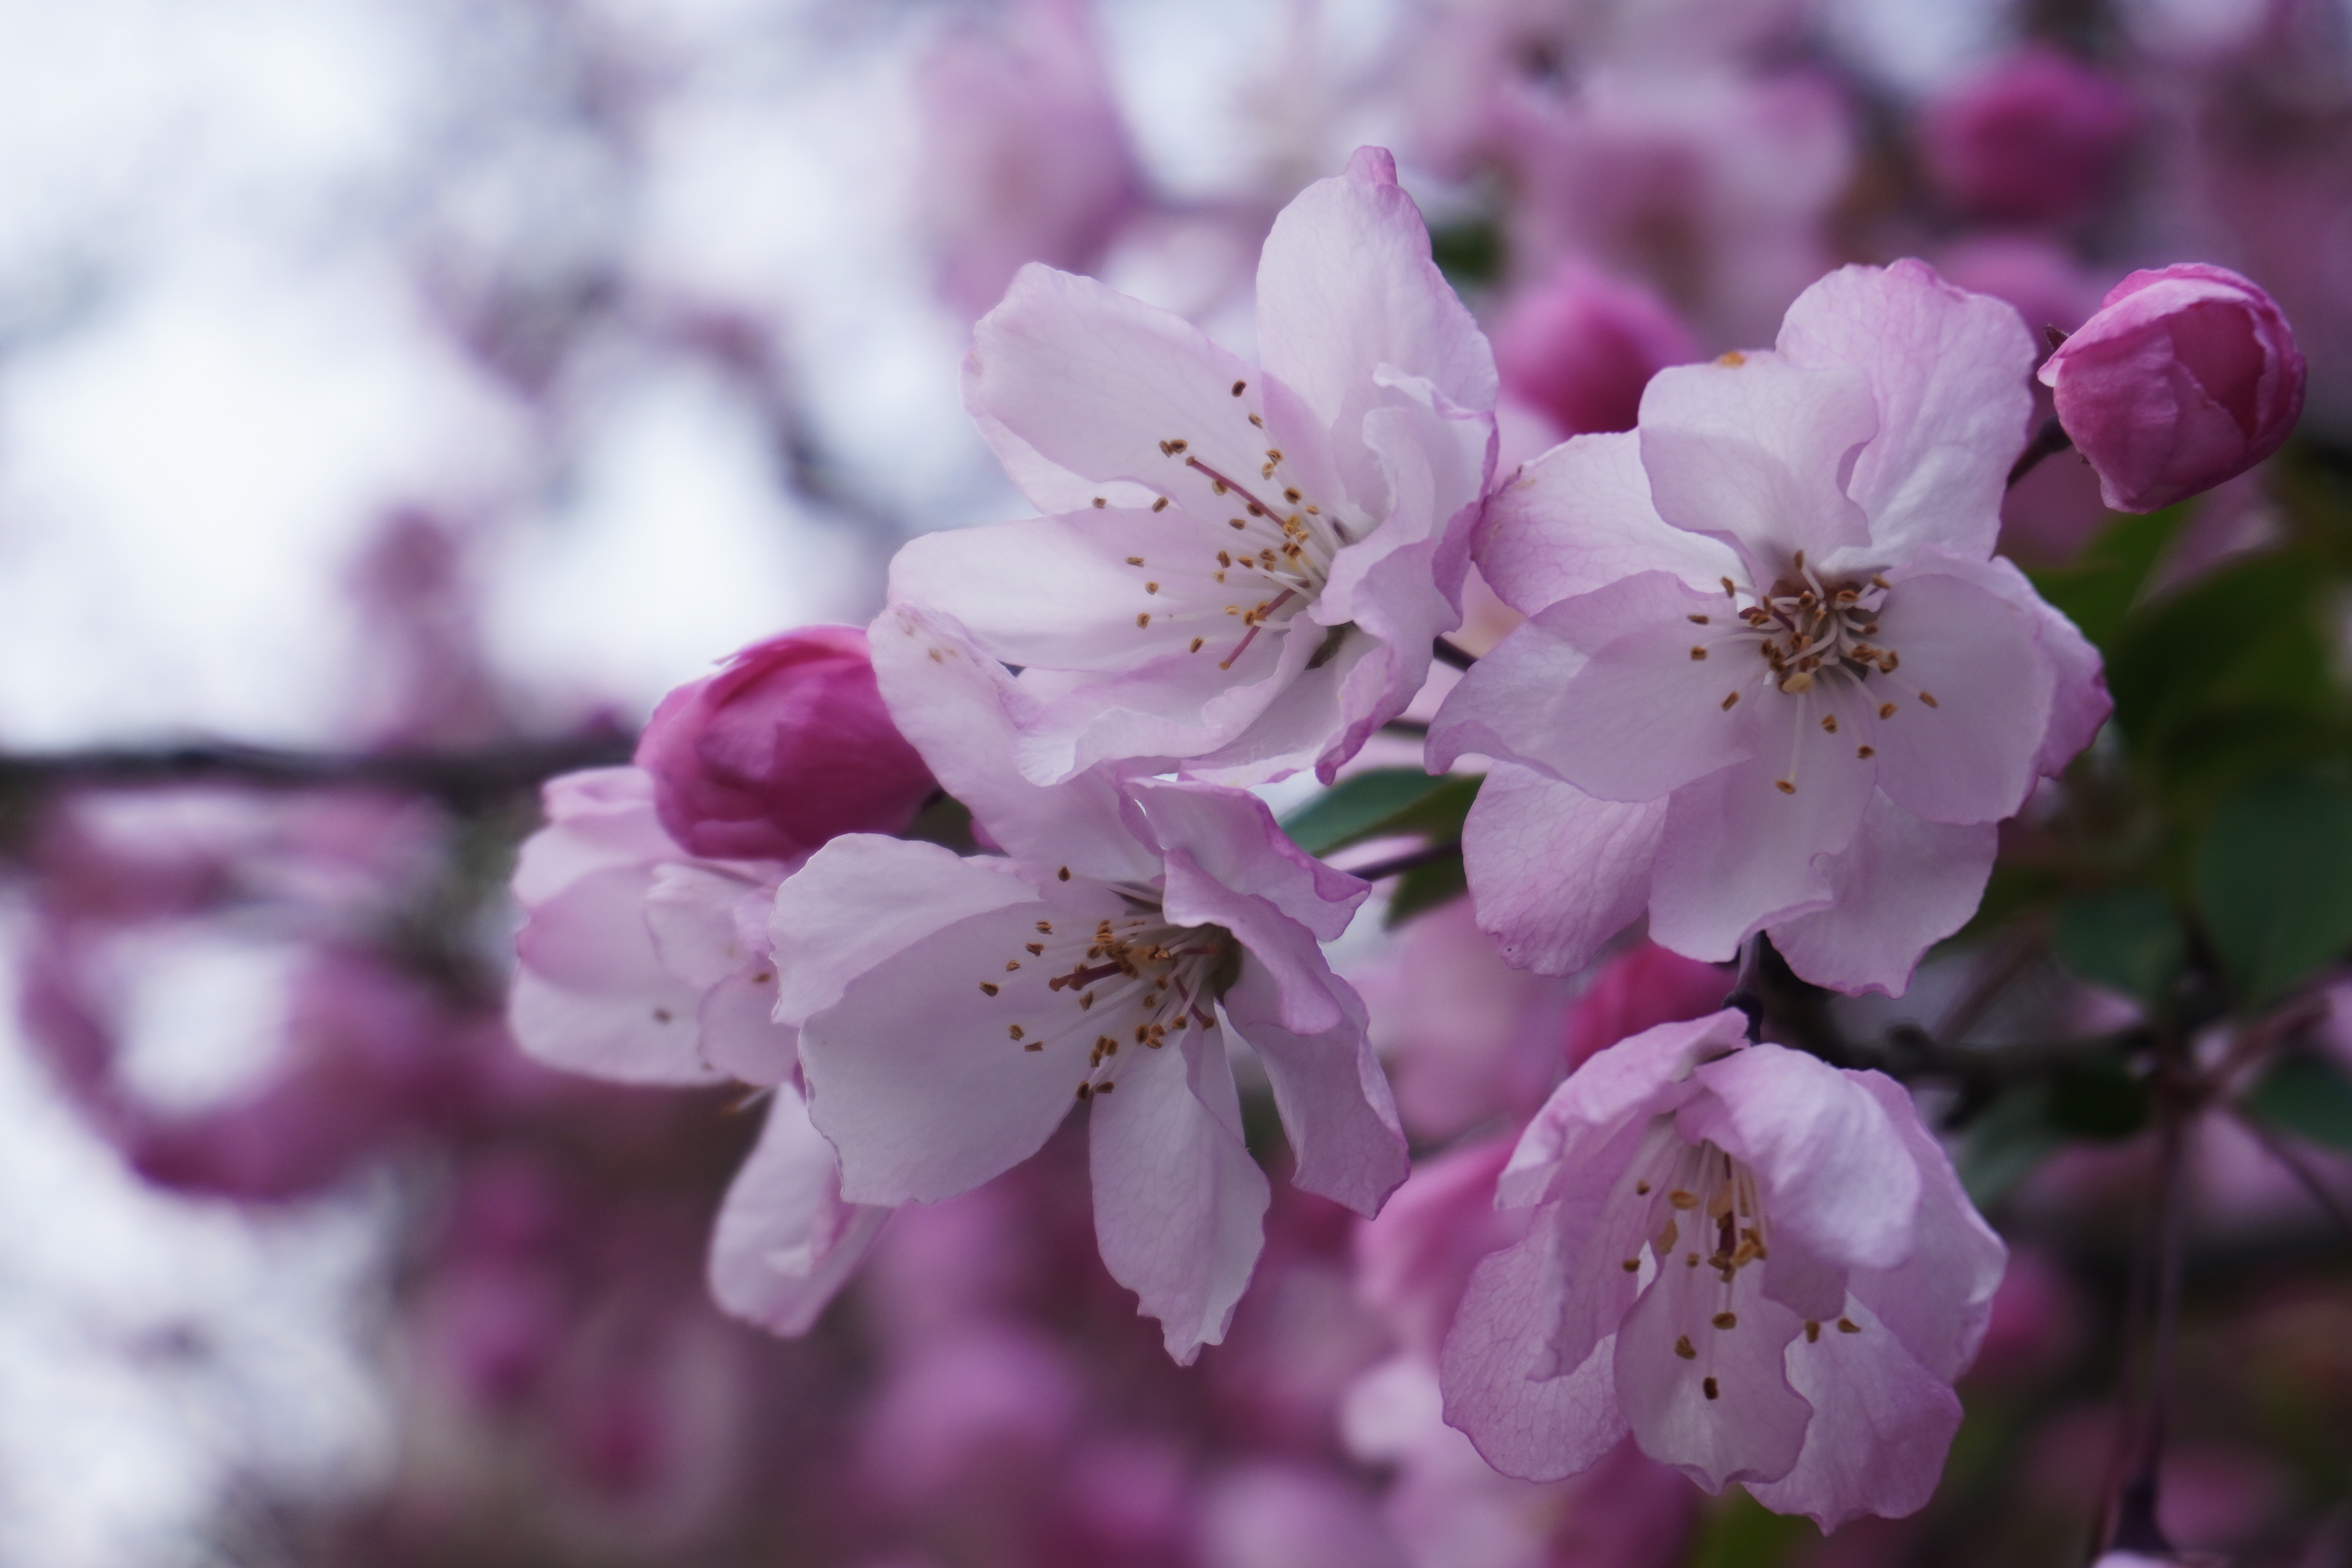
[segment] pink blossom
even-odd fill
[[[1973,216],[2034,221],[2070,219],[2088,208],[2102,195],[2139,123],[2137,102],[2123,83],[2047,47],[2026,49],[1965,80],[1926,107],[1919,122],[1924,163],[1931,182],[1948,201]]]
[[[1668,304],[1650,289],[1612,276],[1580,258],[1570,258],[1537,286],[1519,293],[1496,322],[1492,336],[1503,392],[1548,416],[1561,435],[1632,429],[1636,420],[1642,391],[1657,370],[1702,358],[1698,344]]]
[[[1858,1514],[1907,1515],[1931,1496],[1961,1412],[1950,1384],[1969,1364],[1982,1336],[2005,1257],[1900,1086],[1876,1073],[1843,1071],[1773,1044],[1743,1047],[1744,1017],[1729,1009],[1704,1020],[1660,1026],[1602,1052],[1569,1079],[1528,1130],[1498,1183],[1498,1203],[1535,1210],[1526,1240],[1479,1265],[1443,1356],[1446,1414],[1505,1474],[1546,1480],[1588,1469],[1629,1433],[1645,1455],[1679,1468],[1710,1492],[1738,1480],[1769,1509],[1809,1515],[1826,1531]]]
[[[1298,852],[1255,795],[1217,786],[1087,773],[1057,786],[1034,786],[1012,769],[1012,742],[1030,696],[951,623],[902,604],[876,623],[877,668],[898,723],[1004,856],[963,859],[937,846],[854,834],[834,840],[778,890],[772,926],[781,975],[778,1016],[796,1023],[815,1123],[841,1152],[845,1198],[880,1206],[940,1200],[976,1186],[1033,1154],[1076,1105],[1091,1102],[1091,1164],[1097,1236],[1108,1268],[1162,1323],[1170,1352],[1185,1363],[1223,1336],[1260,1249],[1268,1184],[1243,1142],[1225,1033],[1245,1039],[1264,1062],[1297,1158],[1297,1184],[1369,1214],[1404,1176],[1405,1152],[1385,1082],[1368,1047],[1361,1000],[1327,967],[1317,939],[1337,937],[1370,889]]]
[[[941,266],[943,291],[950,303],[971,317],[993,307],[1022,264],[1034,260],[1072,271],[1090,271],[1123,223],[1141,206],[1143,180],[1083,0],[1015,0],[997,32],[959,31],[942,38],[922,63],[917,86],[923,131],[920,211]]]
[[[1513,963],[1564,973],[1646,910],[1651,939],[1690,958],[1720,963],[1761,928],[1804,978],[1840,989],[1902,992],[1922,952],[1969,917],[1992,863],[1995,826],[2087,742],[2108,710],[2095,652],[2008,563],[1991,558],[2006,470],[2023,443],[2033,344],[2012,309],[1949,287],[1920,262],[1846,268],[1817,283],[1790,309],[1778,349],[1663,371],[1649,387],[1637,432],[1576,437],[1527,469],[1492,501],[1479,538],[1480,568],[1506,600],[1532,617],[1467,674],[1439,712],[1429,743],[1433,769],[1475,752],[1499,760],[1467,824],[1465,851],[1480,921]]]
[[[1258,269],[1258,366],[1237,358],[1183,321],[1083,279],[1032,266],[979,327],[965,374],[966,403],[1013,477],[1048,516],[918,538],[892,563],[890,598],[956,616],[987,654],[1024,669],[1019,766],[1039,784],[1062,783],[1097,763],[1139,757],[1229,783],[1256,782],[1313,766],[1326,778],[1420,689],[1435,635],[1458,625],[1469,527],[1492,470],[1496,377],[1486,342],[1431,260],[1426,228],[1382,151],[1362,149],[1343,175],[1310,185],[1276,221]]]
[[[2306,382],[2305,362],[2276,302],[2255,283],[2226,268],[2196,262],[2131,273],[2107,293],[2099,310],[2042,364],[2039,378],[2055,391],[2057,413],[2070,438],[2098,472],[2105,504],[2120,511],[2147,512],[2206,490],[2253,466],[2282,446],[2302,413]]]
[[[861,629],[815,626],[782,634],[738,651],[717,675],[677,688],[664,698],[646,725],[634,759],[654,780],[656,811],[665,832],[689,854],[716,859],[793,861],[843,831],[895,832],[911,819],[934,787],[919,759],[892,726],[875,685]]]

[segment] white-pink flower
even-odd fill
[[[1223,350],[1190,323],[1084,279],[1031,265],[979,328],[965,374],[967,405],[1012,475],[1046,516],[916,539],[893,562],[890,598],[952,615],[985,652],[1025,671],[1018,762],[1029,779],[1058,784],[1099,763],[1142,758],[1228,783],[1255,782],[1313,766],[1326,777],[1420,689],[1435,636],[1458,625],[1469,528],[1492,472],[1496,372],[1487,342],[1431,260],[1426,228],[1383,151],[1358,152],[1344,175],[1310,185],[1275,221],[1257,274],[1259,365]]]
[[[1077,1105],[1091,1102],[1091,1164],[1098,1239],[1108,1268],[1163,1325],[1169,1352],[1183,1362],[1222,1337],[1258,1254],[1268,1185],[1244,1143],[1225,1034],[1245,1039],[1263,1061],[1296,1154],[1298,1184],[1369,1215],[1405,1176],[1407,1156],[1387,1087],[1366,1040],[1363,1005],[1325,963],[1318,941],[1338,936],[1370,889],[1291,846],[1255,795],[1221,786],[1090,772],[1057,786],[1032,785],[1013,769],[1010,744],[1031,699],[948,619],[901,605],[885,612],[871,634],[883,691],[901,728],[1003,855],[961,858],[938,846],[869,836],[835,838],[778,891],[772,926],[781,977],[779,1016],[796,1022],[815,1123],[840,1151],[847,1198],[881,1205],[940,1200],[976,1186],[1030,1155]]]
[[[1844,990],[1901,993],[1924,950],[1973,913],[1995,852],[1995,826],[2090,741],[2109,710],[2095,652],[2006,561],[1992,557],[2007,469],[2024,442],[2034,348],[2014,309],[1947,285],[1923,262],[1845,268],[1816,283],[1790,308],[1776,350],[1663,371],[1648,386],[1637,431],[1577,437],[1536,461],[1494,498],[1478,538],[1479,565],[1502,597],[1532,618],[1474,668],[1441,710],[1430,740],[1433,769],[1475,752],[1501,761],[1467,823],[1465,856],[1481,921],[1514,962],[1555,973],[1580,968],[1608,938],[1646,911],[1653,939],[1692,958],[1721,962],[1760,928],[1804,978]]]
[[[862,1260],[889,1211],[842,1201],[835,1153],[811,1124],[796,1079],[795,1031],[772,1020],[777,984],[766,924],[776,887],[793,868],[785,862],[698,860],[667,836],[656,814],[654,779],[641,768],[583,771],[550,781],[543,793],[550,823],[524,844],[512,887],[526,913],[509,1002],[509,1026],[524,1051],[552,1067],[622,1082],[695,1087],[740,1080],[770,1090],[764,1130],[721,1205],[709,1260],[713,1294],[723,1309],[783,1334],[804,1332]]]
[[[1809,1515],[1826,1531],[1858,1514],[1906,1515],[1931,1496],[1961,1410],[1950,1385],[1974,1357],[2006,1259],[2003,1246],[1970,1206],[1948,1162],[1901,1087],[1879,1073],[1843,1071],[1778,1045],[1743,1046],[1744,1016],[1728,1009],[1707,1019],[1658,1026],[1600,1053],[1567,1080],[1525,1134],[1498,1184],[1498,1203],[1535,1210],[1527,1239],[1479,1265],[1442,1357],[1447,1415],[1505,1474],[1546,1480],[1591,1468],[1629,1432],[1641,1449],[1713,1491],[1737,1480],[1771,1510]]]

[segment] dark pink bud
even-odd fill
[[[2246,278],[2222,268],[2195,262],[2131,273],[2106,295],[2100,310],[2043,363],[2039,378],[2054,390],[2056,412],[2068,436],[2098,474],[2105,505],[2118,510],[2147,513],[2211,488],[2253,466],[2281,446],[2302,413],[2306,366],[2284,316],[2270,296]]]
[[[1550,417],[1563,435],[1630,430],[1635,426],[1643,390],[1658,369],[1703,358],[1698,343],[1664,300],[1645,287],[1609,276],[1583,260],[1565,261],[1543,284],[1519,295],[1494,326],[1492,340],[1502,385],[1510,395]]]
[[[790,632],[740,650],[719,674],[675,689],[657,706],[640,740],[635,761],[655,779],[656,814],[668,835],[693,855],[719,858],[787,860],[810,853],[835,836],[854,831],[891,833],[906,826],[935,786],[927,767],[894,726],[879,694],[862,629],[820,626]]]
[[[2030,221],[2064,220],[2086,209],[2102,195],[2138,123],[2137,104],[2122,84],[2053,49],[2036,48],[2021,53],[1963,82],[1924,111],[1920,123],[1923,159],[1929,180],[1950,204],[1974,216]]]
[[[1571,1071],[1598,1051],[1656,1025],[1702,1017],[1721,1008],[1735,982],[1727,970],[1682,956],[1645,940],[1606,963],[1571,1009],[1567,1023],[1566,1053]]]

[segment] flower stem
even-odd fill
[[[2006,487],[2012,488],[2044,459],[2072,447],[2071,437],[2063,428],[2056,416],[2053,415],[2045,418],[2012,467],[2006,479]]]

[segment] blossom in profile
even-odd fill
[[[1463,679],[1438,714],[1429,742],[1433,769],[1475,752],[1498,761],[1465,826],[1465,862],[1481,923],[1515,963],[1566,973],[1644,912],[1652,940],[1689,958],[1722,963],[1761,929],[1805,979],[1843,990],[1900,993],[1927,946],[1958,928],[1975,909],[1995,852],[1995,826],[2090,741],[2108,709],[2095,652],[2009,563],[1992,557],[2007,471],[2024,442],[2034,345],[2011,307],[1952,288],[1921,262],[1846,268],[1818,282],[1790,310],[1777,349],[1663,371],[1650,384],[1635,432],[1576,437],[1528,467],[1492,501],[1478,542],[1481,572],[1528,620]]]
[[[1575,1474],[1596,1465],[1624,1437],[1713,1492],[1738,1481],[1770,1510],[1809,1515],[1825,1531],[1863,1513],[1899,1518],[1929,1500],[1962,1413],[1952,1387],[1981,1340],[2006,1257],[1902,1088],[1881,1074],[1842,1070],[1774,1044],[1744,1045],[1745,1017],[1728,1009],[1702,1020],[1658,1026],[1601,1052],[1570,1078],[1528,1128],[1498,1181],[1498,1203],[1532,1213],[1526,1238],[1478,1265],[1442,1358],[1446,1415],[1503,1473],[1538,1481]]]
[[[877,671],[898,723],[1001,855],[961,858],[940,846],[856,834],[833,840],[777,891],[772,927],[780,975],[779,1016],[795,1025],[815,1124],[841,1152],[845,1198],[877,1206],[938,1201],[979,1185],[1033,1154],[1076,1106],[1087,1106],[1097,1236],[1108,1270],[1162,1323],[1168,1351],[1183,1363],[1222,1338],[1259,1252],[1269,1187],[1243,1140],[1226,1032],[1246,1040],[1263,1062],[1295,1153],[1297,1184],[1369,1215],[1406,1175],[1405,1146],[1356,993],[1329,971],[1318,943],[1342,931],[1369,887],[1307,857],[1281,835],[1262,800],[1239,789],[1092,771],[1055,787],[1032,784],[1012,767],[1012,741],[1032,701],[949,620],[902,605],[885,611],[874,632]]]
[[[1037,784],[1059,784],[1100,763],[1141,759],[1223,783],[1253,783],[1314,767],[1326,778],[1423,684],[1434,637],[1458,625],[1468,533],[1492,472],[1496,372],[1487,342],[1431,260],[1427,229],[1383,151],[1359,151],[1344,175],[1311,184],[1276,219],[1257,272],[1259,365],[1241,360],[1185,321],[1085,279],[1032,265],[978,328],[965,371],[966,404],[1013,477],[1046,516],[916,538],[893,561],[889,598],[954,616],[986,654],[1024,670],[1018,764]]]
[[[2131,273],[2107,293],[2098,311],[2052,354],[2038,374],[2054,392],[2058,416],[2066,433],[2098,474],[2105,505],[2118,510],[2146,513],[2201,492],[2245,470],[2279,449],[2301,416],[2306,387],[2306,364],[2278,304],[2262,288],[2226,268],[2193,263]]]

